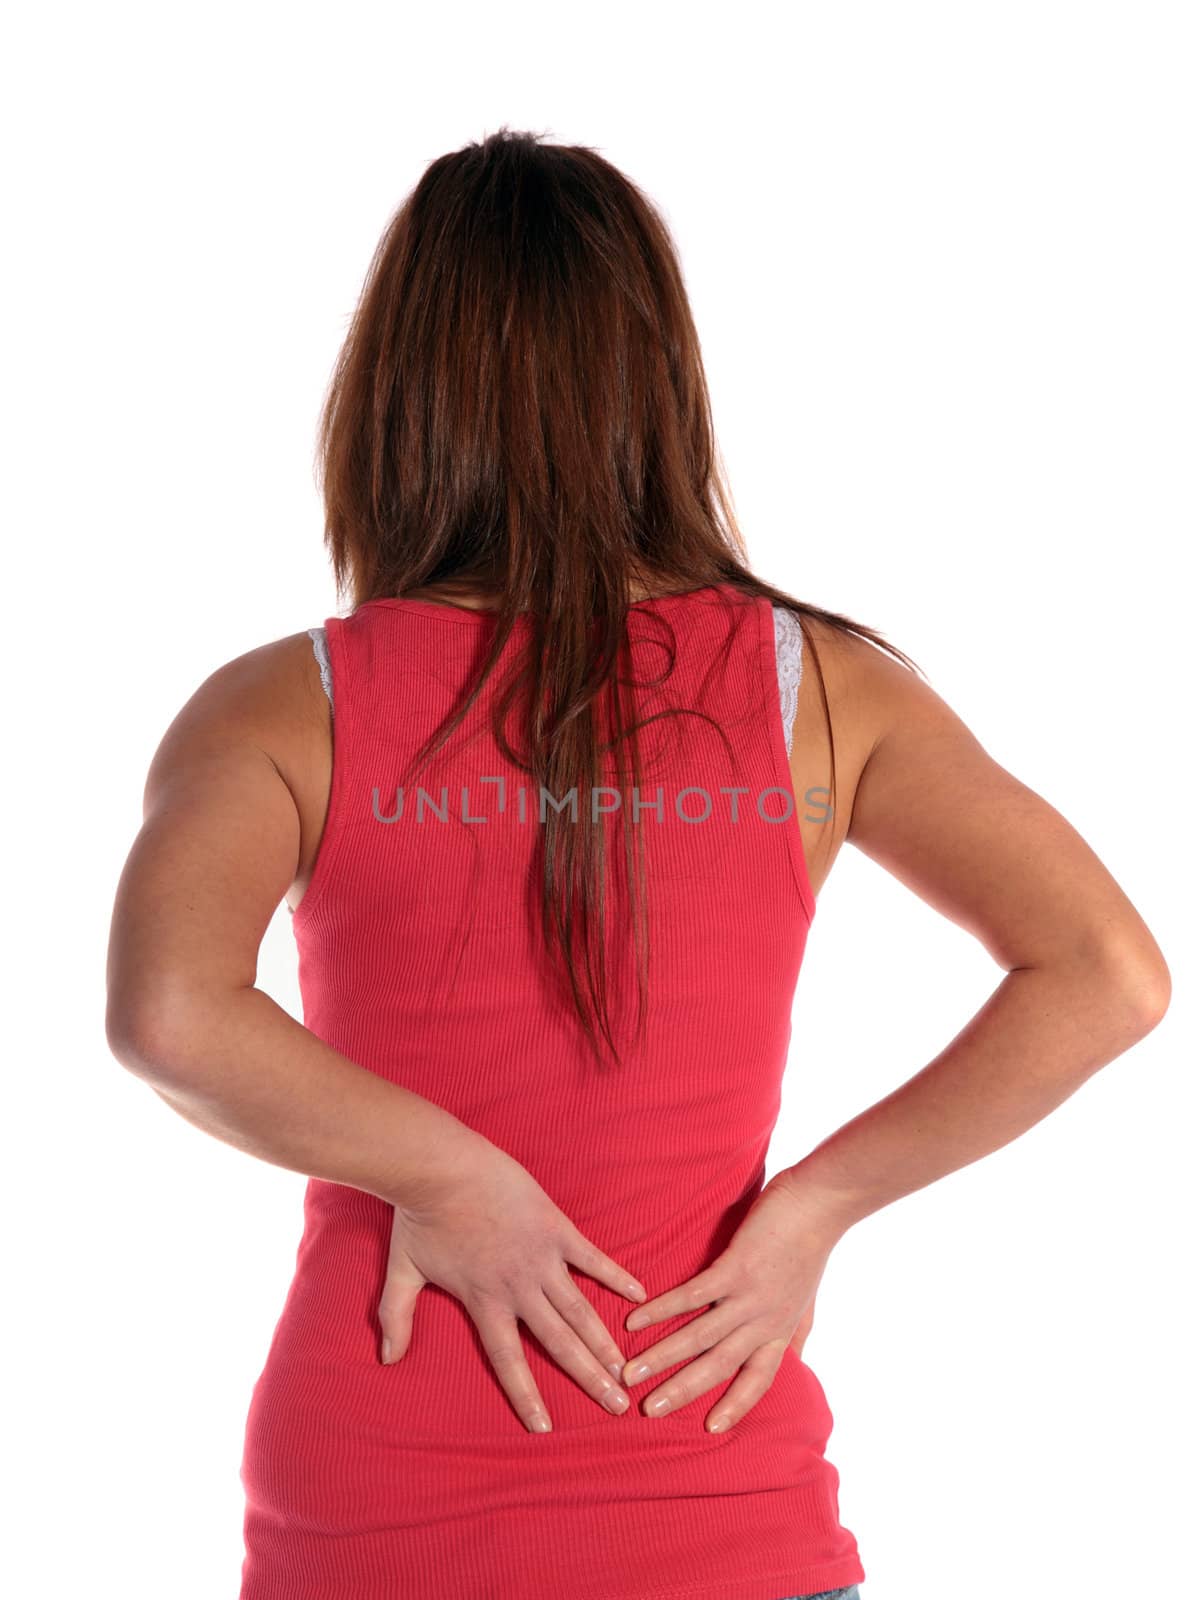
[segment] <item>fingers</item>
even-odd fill
[[[616,1292],[628,1298],[644,1301],[647,1292],[635,1277],[608,1256],[570,1224],[561,1250],[566,1260]]]
[[[626,1362],[621,1374],[624,1383],[635,1385],[668,1368],[700,1354],[731,1333],[741,1319],[729,1305],[717,1305]]]
[[[653,1393],[643,1408],[647,1416],[657,1416],[687,1403],[703,1391],[690,1386],[698,1379],[713,1373],[704,1385],[707,1390],[723,1378],[730,1378],[753,1348],[753,1336],[728,1317],[721,1318],[717,1309],[687,1325],[626,1363],[621,1377],[630,1388],[692,1357],[697,1358]],[[701,1363],[705,1351],[718,1356],[717,1362]],[[665,1398],[667,1405],[652,1405],[660,1398]],[[725,1365],[734,1356],[734,1366]]]
[[[785,1345],[778,1340],[760,1347],[745,1361],[735,1379],[706,1419],[705,1426],[709,1432],[724,1432],[739,1421],[768,1391],[780,1366]]]
[[[711,1304],[725,1291],[716,1270],[712,1267],[679,1286],[638,1306],[625,1320],[625,1329],[634,1331]]]
[[[735,1379],[707,1420],[708,1431],[721,1431],[743,1416],[769,1388],[781,1362],[786,1341],[776,1340],[754,1346],[749,1335],[738,1338],[727,1338],[677,1373],[648,1396],[641,1408],[647,1417],[658,1417],[678,1410],[734,1375]]]
[[[731,1337],[739,1321],[734,1314],[716,1307],[627,1362],[622,1373],[623,1382],[632,1387],[681,1362],[689,1360],[717,1347],[726,1352],[731,1349]],[[678,1373],[663,1388],[672,1396],[681,1396],[684,1373]],[[741,1360],[745,1358],[752,1347],[751,1339],[741,1348]],[[719,1381],[718,1374],[711,1382]],[[729,1376],[733,1368],[723,1375]]]
[[[593,1306],[577,1286],[563,1261],[560,1281],[550,1281],[543,1285],[543,1293],[565,1322],[576,1332],[604,1369],[619,1381],[624,1368],[625,1357]]]
[[[521,1318],[538,1339],[552,1360],[592,1398],[610,1412],[617,1415],[624,1413],[630,1405],[629,1397],[575,1330],[556,1309],[544,1292],[521,1310]],[[553,1285],[555,1295],[561,1293],[559,1286]],[[582,1318],[576,1309],[574,1315]]]
[[[648,1417],[657,1417],[676,1411],[734,1375],[747,1361],[753,1351],[753,1342],[742,1333],[740,1337],[730,1337],[713,1346],[652,1392],[643,1402],[642,1411]]]
[[[380,1355],[383,1364],[391,1364],[400,1360],[406,1353],[410,1343],[417,1299],[426,1280],[406,1255],[393,1250],[378,1310],[378,1315],[382,1336]]]
[[[530,1432],[550,1432],[552,1426],[548,1413],[526,1361],[516,1320],[512,1313],[497,1307],[476,1307],[467,1307],[479,1330],[485,1350],[501,1385],[518,1415]]]

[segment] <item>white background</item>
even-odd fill
[[[1194,11],[1184,4],[1005,4],[405,7],[233,5],[25,7],[5,50],[4,436],[7,444],[8,948],[6,1432],[10,1465],[3,1584],[14,1596],[233,1597],[241,1558],[239,1459],[244,1415],[294,1263],[304,1179],[203,1136],[111,1058],[103,1038],[104,954],[114,885],[137,828],[147,763],[170,718],[216,665],[336,611],[312,470],[316,412],[378,233],[431,159],[506,124],[597,147],[659,202],[676,237],[701,336],[722,447],[756,570],[795,593],[876,626],[912,654],[996,758],[1060,809],[1099,852],[1155,933],[1174,972],[1174,1002],[1163,1024],[1019,1141],[861,1223],[832,1256],[805,1354],[830,1396],[843,1521],[859,1538],[866,1600],[950,1600],[1191,1592],[1193,1469],[1193,724],[1192,654],[1198,267]],[[773,1172],[924,1065],[965,1023],[1001,977],[980,946],[850,847],[823,892],[802,978]],[[291,931],[281,911],[261,953],[261,984],[299,1016]]]

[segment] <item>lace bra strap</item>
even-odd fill
[[[787,754],[791,754],[794,725],[797,713],[799,684],[801,680],[803,634],[798,618],[787,607],[772,605],[781,710]]]
[[[313,649],[319,668],[322,686],[329,700],[331,712],[333,705],[331,666],[328,651],[326,631],[324,627],[316,627],[305,630],[313,643]]]

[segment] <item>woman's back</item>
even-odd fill
[[[853,1535],[840,1524],[825,1395],[801,1356],[823,1267],[844,1233],[877,1210],[1010,1142],[1161,1020],[1171,975],[1142,918],[1075,829],[991,757],[905,654],[873,629],[779,591],[751,572],[719,457],[699,337],[664,214],[599,152],[505,129],[432,161],[381,236],[322,406],[317,450],[327,553],[353,615],[327,623],[333,715],[307,633],[272,642],[213,673],[171,723],[146,777],[143,821],[116,894],[107,970],[109,1045],[180,1114],[232,1145],[309,1177],[297,1269],[249,1407],[243,1600],[548,1597],[582,1600],[819,1600],[864,1576]],[[1007,971],[985,1006],[926,1067],[762,1184],[814,900],[850,830],[855,845],[982,944]],[[494,617],[428,602],[427,583],[504,596],[543,648],[530,664],[554,735],[531,740],[531,772],[585,774],[624,718],[573,721],[597,676],[594,643],[635,582],[658,595],[633,606],[643,804],[631,833],[645,856],[648,922],[629,925],[622,812],[577,817],[607,843],[606,970],[591,963],[593,837],[542,811],[491,725],[493,680],[430,764],[408,768],[483,668]],[[260,941],[283,898],[293,909],[306,1027],[255,984]],[[802,616],[819,670],[804,674],[789,762],[769,603]],[[592,1052],[574,997],[610,1003],[619,1063]],[[648,984],[644,1033],[631,1009]]]
[[[620,1065],[599,1064],[586,1045],[568,990],[549,961],[539,923],[538,798],[490,732],[497,673],[445,747],[397,794],[400,775],[477,675],[495,621],[487,614],[409,600],[375,600],[325,624],[334,725],[327,816],[294,922],[306,1026],[356,1063],[441,1105],[521,1162],[581,1230],[638,1276],[652,1297],[696,1274],[724,1248],[760,1189],[787,1056],[794,992],[814,905],[795,805],[779,685],[774,617],[768,601],[717,586],[640,602],[628,619],[642,764],[638,821],[648,871],[648,1012],[643,1037],[636,1038],[634,954],[619,873],[609,882],[608,947]],[[729,1434],[706,1433],[702,1418],[719,1393],[663,1417],[605,1414],[527,1334],[525,1354],[554,1423],[551,1434],[532,1435],[511,1408],[462,1303],[432,1284],[420,1295],[410,1347],[396,1365],[380,1365],[377,1311],[387,1262],[391,1207],[363,1190],[311,1180],[294,1280],[250,1408],[243,1473],[247,1497],[244,1600],[276,1595],[576,1596],[615,1600],[682,1594],[752,1600],[830,1589],[864,1576],[852,1534],[839,1523],[836,1471],[824,1454],[832,1420],[818,1379],[791,1348],[767,1393]],[[582,1274],[575,1281],[629,1357],[659,1342],[683,1317],[628,1335],[625,1299]],[[599,814],[617,869],[622,863],[619,814]],[[591,826],[587,796],[577,796],[579,825]],[[710,716],[656,716],[674,707]]]

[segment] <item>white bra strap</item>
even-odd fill
[[[794,724],[797,713],[799,684],[801,680],[803,634],[798,618],[788,608],[774,604],[772,608],[773,614],[780,701],[787,754],[791,754]]]
[[[307,634],[312,639],[314,653],[319,666],[321,682],[330,703],[331,711],[333,704],[331,673],[331,664],[329,659],[326,632],[325,627],[307,628]]]

